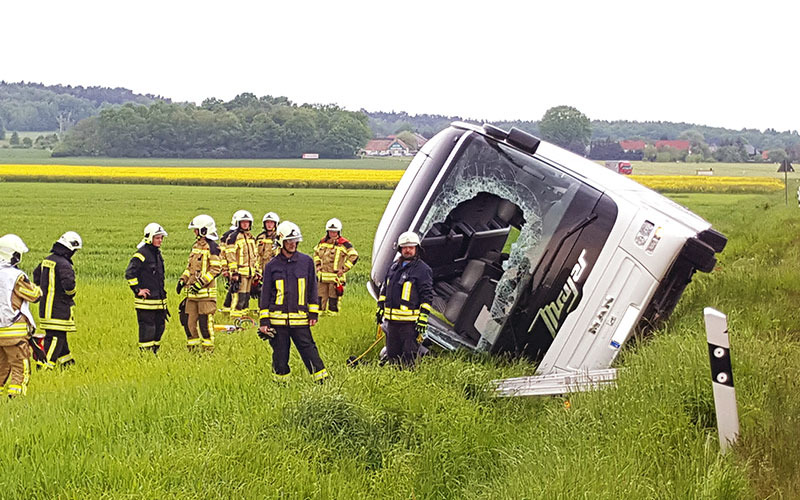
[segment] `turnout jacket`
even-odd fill
[[[358,259],[358,253],[350,241],[341,236],[331,241],[326,235],[314,248],[314,262],[319,273],[318,277],[321,282],[326,283],[344,283],[346,275],[338,276],[339,271],[347,272],[355,265]]]
[[[318,292],[313,260],[307,255],[296,251],[289,259],[281,252],[266,265],[264,269],[262,290],[259,303],[260,309],[260,326],[295,327],[304,327],[309,326],[309,320],[317,320],[319,311]]]
[[[134,304],[136,309],[157,310],[167,309],[167,295],[164,286],[164,262],[159,248],[149,244],[143,244],[135,252],[125,272],[125,276],[134,294]],[[150,290],[150,294],[146,299],[137,295],[142,287]]]
[[[200,291],[195,293],[188,289],[188,299],[215,299],[217,295],[216,292],[216,278],[220,273],[222,269],[222,260],[219,246],[212,240],[199,236],[193,246],[190,253],[186,270],[182,274],[181,278],[184,282],[184,287],[190,287],[197,282],[201,287]]]
[[[260,233],[256,238],[257,254],[258,255],[257,266],[259,272],[263,272],[264,267],[269,263],[271,259],[279,253],[280,249],[274,247],[274,243],[277,236],[277,231],[268,232],[265,230]]]
[[[30,282],[25,273],[14,266],[4,262],[0,266],[0,346],[8,346],[13,345],[28,337],[29,326],[35,329],[35,323],[29,309],[29,303],[38,301],[42,294],[41,288]]]
[[[230,274],[238,274],[243,277],[254,277],[261,272],[258,268],[258,257],[255,240],[249,231],[244,231],[237,229],[231,233],[226,241],[226,257]]]
[[[417,321],[421,314],[427,316],[430,312],[430,305],[433,295],[433,281],[431,268],[419,258],[409,261],[397,260],[390,267],[385,280],[380,289],[378,303],[379,309],[384,309],[384,319],[391,321]]]
[[[40,326],[45,329],[67,332],[76,332],[76,327],[73,314],[74,299],[76,292],[75,274],[71,257],[75,252],[56,242],[51,249],[52,253],[37,266],[33,273],[34,283],[42,289],[43,295],[39,305]]]
[[[230,229],[223,233],[219,240],[219,246],[221,254],[222,273],[227,276],[228,269],[227,254],[227,248],[228,250],[227,241],[230,236],[234,231],[234,229]]]

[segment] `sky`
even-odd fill
[[[0,80],[117,87],[198,103],[211,96],[228,101],[240,93],[289,97],[293,102],[335,104],[350,110],[387,111],[436,114],[488,121],[541,119],[547,109],[560,105],[574,106],[591,119],[685,122],[718,127],[800,130],[800,73],[797,62],[800,45],[800,2],[791,0],[750,2],[705,0],[658,2],[628,1],[402,1],[208,1],[160,0],[72,1],[28,0],[3,3],[0,10],[4,50],[0,58]]]

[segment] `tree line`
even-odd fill
[[[53,156],[87,156],[191,158],[275,158],[298,157],[304,153],[318,153],[321,157],[334,158],[352,157],[371,138],[367,118],[363,113],[346,111],[334,105],[296,105],[286,98],[269,96],[257,97],[251,93],[244,93],[227,102],[213,98],[205,100],[202,105],[156,102],[148,106],[130,104],[100,110],[100,114],[82,120],[68,132],[53,152]]]
[[[158,100],[170,100],[156,96],[136,94],[127,89],[121,88],[66,86],[61,85],[47,86],[40,83],[12,82],[0,81],[0,130],[17,131],[64,131],[82,119],[95,115],[104,107],[124,104],[130,102],[147,105]]]
[[[785,131],[748,129],[736,130],[683,123],[654,121],[648,122],[591,120],[574,108],[567,106],[552,107],[539,121],[513,121],[491,122],[501,128],[508,129],[513,126],[578,153],[592,156],[589,148],[599,151],[597,159],[605,159],[606,155],[619,159],[662,161],[721,161],[728,162],[753,161],[754,157],[747,145],[760,151],[766,151],[779,158],[782,150],[793,161],[800,160],[800,136],[797,131]],[[468,121],[481,123],[485,120],[427,114],[412,116],[404,112],[365,112],[369,118],[370,126],[376,136],[386,136],[406,130],[417,132],[428,138],[445,128],[453,121]],[[632,156],[624,153],[617,143],[621,140],[643,140],[650,143],[660,140],[689,140],[692,145],[692,155],[662,147],[660,151],[650,144],[642,153]]]

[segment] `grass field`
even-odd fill
[[[710,220],[731,239],[714,273],[696,276],[668,325],[653,337],[625,350],[618,364],[625,369],[616,389],[571,396],[568,408],[563,398],[497,400],[466,390],[495,378],[533,373],[531,364],[461,354],[428,358],[412,373],[370,366],[348,370],[343,360],[367,347],[373,337],[374,306],[363,287],[369,273],[372,235],[391,192],[362,190],[268,189],[127,185],[2,183],[0,234],[15,232],[31,247],[21,266],[29,273],[63,231],[74,228],[84,237],[85,249],[76,255],[78,332],[69,339],[78,365],[64,372],[34,373],[27,398],[0,404],[0,461],[3,465],[2,498],[478,498],[797,498],[800,494],[800,395],[795,387],[800,376],[800,249],[800,212],[794,204],[784,208],[782,195],[676,195],[672,198]],[[271,384],[270,349],[251,331],[217,337],[217,350],[208,357],[185,352],[185,337],[177,321],[169,322],[159,358],[138,355],[135,316],[123,272],[146,223],[156,220],[170,233],[164,244],[168,291],[174,287],[194,238],[186,226],[196,213],[210,213],[224,229],[232,211],[247,208],[259,219],[268,209],[298,223],[305,236],[300,251],[310,250],[328,218],[336,215],[363,258],[354,269],[340,317],[323,319],[313,332],[333,379],[325,387],[312,384],[295,353],[291,356],[292,380],[285,388]],[[701,308],[711,305],[728,314],[742,434],[739,443],[728,456],[719,456]],[[176,312],[178,299],[171,297],[170,308]]]

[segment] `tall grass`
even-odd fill
[[[390,192],[371,191],[0,183],[0,203],[4,211],[0,231],[20,234],[31,249],[22,266],[29,272],[63,230],[74,229],[83,234],[86,248],[75,256],[78,278],[77,333],[69,338],[78,364],[65,372],[35,372],[27,398],[0,404],[0,462],[3,468],[0,498],[118,498],[578,498],[792,498],[800,496],[800,425],[800,397],[795,386],[800,374],[800,255],[797,250],[800,211],[784,207],[780,195],[675,195],[676,200],[707,218],[731,239],[713,274],[696,276],[666,328],[626,349],[618,364],[624,369],[616,389],[565,397],[497,400],[478,390],[494,378],[533,373],[529,364],[460,353],[425,359],[414,372],[381,368],[373,363],[351,370],[343,365],[348,355],[361,352],[373,339],[373,304],[363,287],[369,272],[371,239]],[[169,291],[183,268],[192,237],[186,226],[196,213],[211,213],[222,230],[232,212],[242,207],[259,218],[268,210],[299,223],[305,237],[300,250],[310,250],[329,216],[338,216],[362,257],[353,272],[340,316],[323,318],[313,333],[333,377],[326,386],[313,385],[294,351],[290,384],[278,387],[270,381],[270,350],[251,330],[217,337],[217,350],[209,356],[186,353],[184,336],[176,320],[169,323],[159,358],[138,355],[131,295],[122,275],[143,226],[154,219],[170,232],[164,244]],[[729,315],[734,369],[742,431],[741,440],[726,457],[719,455],[701,310],[713,305]]]

